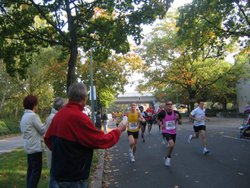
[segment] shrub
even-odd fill
[[[9,130],[9,133],[12,134],[20,133],[20,131],[19,120],[13,119],[6,119],[4,120],[6,124],[6,125]]]
[[[8,133],[9,132],[7,127],[4,121],[0,120],[0,135],[4,135]]]

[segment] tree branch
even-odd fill
[[[31,1],[31,2],[33,5],[45,20],[59,33],[64,39],[67,43],[70,43],[70,41],[61,29],[60,29],[48,18],[47,17],[38,5],[32,0]]]

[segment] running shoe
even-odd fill
[[[203,150],[203,154],[206,155],[209,153],[209,150],[205,148]]]
[[[129,149],[129,155],[131,162],[135,162],[135,158],[133,152],[133,151],[130,147]]]
[[[132,156],[133,155],[133,151],[129,146],[129,156]]]
[[[131,158],[131,162],[135,162],[135,158],[133,154],[132,154]]]
[[[192,135],[189,135],[188,139],[188,143],[190,143],[192,139]]]
[[[143,137],[143,141],[145,144],[145,139]]]
[[[164,158],[164,162],[165,166],[171,166],[171,158],[165,157]]]

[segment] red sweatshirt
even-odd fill
[[[121,133],[119,129],[115,129],[110,132],[106,134],[96,128],[88,116],[82,112],[83,108],[82,106],[76,103],[70,101],[67,105],[57,112],[53,119],[51,124],[44,138],[46,144],[52,151],[52,163],[51,170],[52,174],[57,181],[76,181],[83,180],[88,178],[93,154],[93,149],[103,148],[107,148],[111,147],[118,142]]]

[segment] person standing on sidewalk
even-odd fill
[[[108,119],[107,111],[105,109],[103,116],[102,117],[104,128],[104,132],[107,133]]]
[[[203,147],[203,154],[205,155],[209,153],[209,150],[207,148],[206,131],[206,127],[205,122],[209,119],[205,116],[205,112],[204,103],[203,101],[198,101],[198,107],[197,107],[191,112],[190,117],[194,122],[194,127],[193,125],[194,133],[194,134],[189,136],[188,139],[188,143],[190,143],[192,139],[198,139],[199,137],[199,131],[201,134],[202,141]]]
[[[95,125],[99,131],[100,129],[101,131],[101,113],[98,109],[96,116],[96,120]]]
[[[57,112],[53,119],[51,124],[44,137],[45,143],[52,152],[51,171],[51,175],[56,181],[60,188],[72,187],[83,188],[88,188],[88,181],[93,155],[93,149],[103,149],[111,147],[117,143],[122,133],[126,128],[126,121],[121,122],[118,127],[106,134],[96,128],[90,118],[84,113],[82,113],[83,107],[86,105],[88,93],[87,88],[84,83],[74,83],[69,87],[68,94],[69,101],[61,110]],[[54,188],[52,185],[50,188]]]
[[[160,112],[159,111],[158,117],[159,121],[157,121],[161,124],[162,130],[162,136],[166,139],[168,143],[167,151],[167,155],[168,156],[164,157],[164,162],[165,166],[170,166],[171,164],[171,157],[173,150],[175,146],[176,136],[176,127],[178,123],[179,122],[181,121],[181,117],[178,111],[172,109],[172,101],[167,101],[165,109]]]
[[[51,108],[51,112],[47,118],[45,122],[46,130],[47,131],[52,121],[52,120],[57,112],[62,108],[65,102],[65,100],[63,98],[57,97],[54,100],[52,110]],[[51,167],[51,152],[48,147],[45,146],[46,150],[46,153],[47,165],[50,170]],[[50,184],[56,185],[56,183],[52,176],[50,176]]]
[[[35,113],[38,111],[38,98],[33,95],[29,95],[25,97],[23,101],[23,105],[25,110],[20,122],[20,127],[22,135],[22,137],[24,141],[24,151],[26,152],[27,156],[27,165],[28,165],[27,169],[26,188],[36,188],[38,184],[41,175],[42,167],[42,153],[43,149],[42,145],[42,141],[44,133],[45,133],[46,127],[41,121],[39,116]]]
[[[132,103],[131,106],[131,110],[128,112],[127,112],[125,116],[127,117],[128,121],[127,131],[129,143],[129,155],[131,162],[135,162],[135,155],[134,157],[136,150],[137,144],[137,140],[139,136],[140,122],[145,122],[144,118],[141,116],[140,112],[137,111],[136,107],[137,107],[136,103]]]

